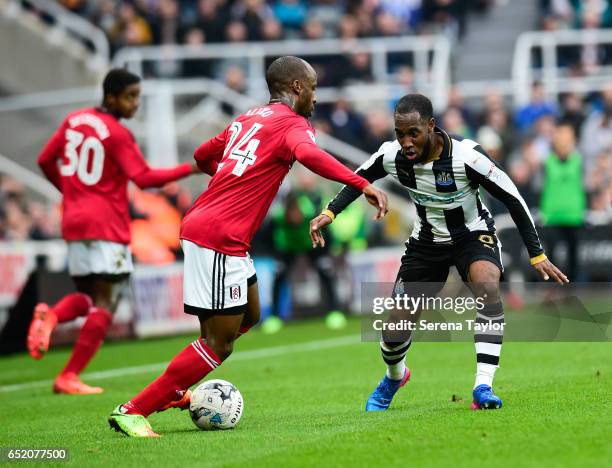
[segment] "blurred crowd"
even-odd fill
[[[280,40],[293,38],[314,39],[326,37],[339,37],[345,39],[376,36],[393,36],[443,31],[456,36],[464,35],[466,25],[466,15],[471,11],[484,11],[492,0],[343,0],[160,0],[59,0],[65,7],[89,19],[106,32],[114,50],[124,46],[160,44],[194,44],[228,42]]]
[[[576,161],[571,167],[575,174],[564,174],[579,184],[574,195],[584,201],[584,207],[580,211],[579,224],[606,224],[612,220],[612,82],[602,92],[589,94],[569,93],[560,96],[559,102],[547,99],[540,83],[533,84],[530,103],[515,110],[493,89],[475,107],[466,103],[457,88],[452,89],[447,107],[436,116],[437,124],[452,134],[474,139],[485,149],[493,160],[509,174],[531,209],[546,215],[543,199],[550,196],[545,190],[563,192],[568,190],[565,178],[550,186],[549,181],[558,171],[549,161]],[[313,122],[315,127],[369,153],[375,152],[383,142],[394,139],[392,110],[394,103],[390,102],[387,108],[371,109],[365,113],[357,112],[349,101],[341,99],[332,104],[319,104]],[[58,236],[57,210],[48,210],[43,204],[26,198],[24,186],[7,176],[1,176],[0,181],[0,238],[19,239],[43,239]],[[191,195],[177,184],[172,184],[155,193],[154,200],[150,201],[136,190],[131,193],[134,219],[172,219],[175,225],[191,203]],[[505,208],[498,201],[485,196],[487,205],[494,214],[505,213]],[[136,229],[144,234],[156,231],[143,225],[141,230],[136,222]],[[373,231],[369,234],[377,243],[384,237]],[[168,242],[169,251],[179,252],[178,246]],[[167,209],[158,208],[163,201]],[[142,252],[153,251],[149,247]]]
[[[170,263],[183,256],[178,239],[180,222],[193,200],[191,194],[177,183],[173,182],[158,190],[143,191],[134,186],[130,187],[129,195],[132,238],[131,248],[137,261],[158,264]],[[61,238],[61,205],[52,203],[44,203],[35,199],[22,183],[10,176],[0,173],[0,241],[46,240]]]
[[[438,124],[451,133],[476,140],[515,182],[530,208],[540,213],[540,224],[578,226],[609,223],[612,215],[612,81],[602,93],[565,93],[556,100],[548,99],[540,82],[533,85],[529,104],[517,109],[492,88],[477,102],[464,100],[458,88],[451,88],[448,105],[436,117]],[[410,35],[440,31],[459,39],[466,31],[465,15],[471,12],[486,12],[495,0],[273,0],[60,0],[64,6],[94,22],[106,32],[114,50],[127,45],[169,44],[194,44],[272,40],[296,38],[311,39],[335,37],[346,40],[358,37]],[[140,240],[135,255],[143,261],[171,261],[181,252],[173,239],[180,217],[191,203],[191,196],[174,185],[149,197],[149,192],[132,193],[135,238]],[[319,104],[313,121],[316,127],[368,153],[376,152],[382,142],[394,139],[392,111],[399,95],[382,106],[357,107],[354,103],[342,98],[330,104]],[[0,180],[0,239],[41,239],[59,236],[58,210],[26,199],[23,187],[5,175]],[[546,30],[607,27],[612,26],[612,0],[540,0],[541,27]],[[347,57],[309,58],[317,70],[321,86],[340,86],[353,82],[373,82],[369,55],[356,51]],[[264,236],[269,241],[290,235],[292,219],[298,224],[321,207],[321,199],[328,199],[330,194],[319,194],[308,202],[305,193],[313,191],[298,186],[295,193],[281,200],[270,216],[270,229],[284,223],[285,234]],[[559,58],[572,75],[593,73],[612,61],[608,47],[587,44],[578,48],[565,48]],[[233,62],[221,70],[193,61],[167,73],[189,76],[209,75],[223,79],[227,87],[239,93],[246,91],[245,68]],[[336,246],[353,239],[351,250],[385,241],[385,236],[375,229],[365,230],[365,216],[357,210],[348,219],[346,229],[336,223]],[[418,91],[409,61],[390,61],[393,82],[405,93]],[[487,198],[486,203],[495,215],[506,211],[497,200]],[[577,203],[570,210],[556,202],[569,193]],[[238,110],[230,104],[224,104],[222,109],[230,119]],[[316,207],[298,217],[295,210]],[[283,251],[281,244],[269,248],[275,251]],[[559,215],[558,210],[572,213],[567,216]],[[278,206],[285,207],[286,212],[279,214]],[[150,238],[152,232],[162,232],[155,238]]]
[[[563,46],[558,48],[558,65],[564,67],[568,70],[568,74],[576,76],[588,75],[599,72],[602,66],[612,65],[612,44],[598,44],[593,36],[589,41],[589,35],[592,30],[599,29],[604,29],[612,27],[612,0],[540,0],[540,29],[547,31],[556,31],[572,29],[579,29],[583,31],[587,39],[583,46]]]
[[[60,237],[60,215],[58,207],[42,203],[33,199],[27,191],[25,186],[17,180],[5,174],[0,173],[0,240],[43,240]]]

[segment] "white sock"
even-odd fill
[[[405,358],[397,364],[387,365],[387,369],[386,374],[389,379],[396,380],[400,380],[403,378],[406,368],[405,362]]]
[[[382,340],[380,344],[382,356],[387,368],[386,374],[389,379],[396,380],[401,380],[404,376],[406,370],[405,357],[411,345],[411,337],[409,337],[407,341],[403,343],[395,344],[394,346],[387,344]]]
[[[490,364],[482,363],[477,363],[477,368],[475,381],[474,388],[480,385],[485,384],[491,387],[493,386],[493,381],[495,373],[498,367],[494,365]]]

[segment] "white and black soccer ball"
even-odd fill
[[[192,420],[197,427],[203,430],[230,429],[234,428],[240,420],[243,412],[243,399],[241,394],[237,388],[231,383],[227,381],[219,379],[213,379],[205,382],[201,384],[192,392],[190,406],[190,415]]]

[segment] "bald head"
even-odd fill
[[[276,94],[286,92],[292,85],[296,81],[304,82],[315,76],[315,72],[309,63],[299,57],[291,56],[283,56],[273,61],[268,68],[266,74],[266,80],[270,94]]]
[[[316,101],[315,91],[317,84],[317,78],[316,73],[310,64],[302,59],[294,56],[285,56],[277,59],[271,63],[266,72],[266,80],[270,94],[271,102],[277,101],[282,102],[288,105],[298,114],[307,118],[312,115]]]

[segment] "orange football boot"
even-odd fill
[[[55,380],[53,387],[54,393],[67,394],[78,394],[80,395],[97,394],[104,392],[103,388],[90,386],[82,382],[77,374],[73,373],[67,373],[65,374],[60,374]]]
[[[39,360],[43,358],[49,347],[50,339],[52,333],[57,324],[57,317],[51,308],[46,303],[40,303],[35,306],[33,317],[29,328],[27,340],[27,347],[30,355],[35,359]]]

